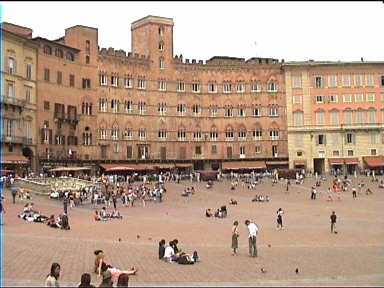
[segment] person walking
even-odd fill
[[[12,196],[13,204],[15,204],[15,200],[17,195],[17,188],[13,186],[11,186],[11,192]]]
[[[279,229],[281,230],[285,228],[283,228],[283,224],[282,215],[284,214],[284,210],[283,212],[282,208],[279,208],[277,211],[277,229],[281,228]]]
[[[238,239],[239,235],[238,228],[238,221],[236,221],[233,223],[232,232],[232,244],[231,246],[233,250],[233,256],[237,255],[236,249],[238,248]]]
[[[336,233],[337,235],[336,227],[336,223],[337,217],[334,210],[333,212],[332,210],[332,213],[330,217],[331,225],[331,233]]]
[[[5,213],[5,210],[3,206],[3,200],[4,198],[1,194],[0,201],[0,221],[1,221],[0,225],[4,225],[3,213]]]
[[[51,269],[50,274],[48,274],[46,279],[45,282],[45,287],[60,287],[58,280],[58,279],[60,275],[60,266],[58,263],[54,263],[51,265]]]
[[[311,191],[311,200],[316,200],[316,190],[315,186],[312,186]]]
[[[256,224],[247,220],[245,222],[246,227],[247,226],[249,234],[248,238],[249,242],[249,251],[250,257],[257,257],[256,234],[257,235],[259,229],[258,228]]]
[[[66,215],[68,211],[67,207],[68,209],[68,196],[64,196],[63,201],[63,206],[64,212]]]
[[[357,198],[356,188],[354,186],[352,189],[352,194],[353,198]]]

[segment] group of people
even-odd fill
[[[129,270],[122,270],[114,267],[105,263],[105,253],[101,250],[96,250],[94,253],[96,257],[95,259],[94,272],[102,280],[98,287],[113,287],[113,284],[116,283],[117,287],[128,287],[129,279],[129,275],[136,275],[137,269],[133,267]],[[45,287],[60,287],[59,281],[61,268],[59,263],[54,263],[51,265],[51,269],[45,280]],[[79,285],[76,287],[90,288],[94,288],[95,286],[91,284],[91,274],[87,273],[82,273]]]
[[[195,194],[195,190],[194,186],[189,187],[189,186],[185,188],[182,193],[181,196],[186,197],[190,196],[188,195],[193,195]]]
[[[256,237],[259,231],[259,229],[256,223],[252,222],[249,220],[245,220],[244,224],[245,224],[248,230],[248,234],[249,256],[252,257],[257,257],[258,253],[257,252]],[[240,235],[238,228],[239,223],[240,222],[236,221],[233,223],[232,232],[232,242],[231,246],[233,250],[232,256],[233,254],[233,256],[237,255],[238,243],[238,239]]]
[[[23,208],[22,214],[21,212],[18,216],[18,217],[29,222],[34,222],[45,223],[50,227],[55,228],[59,228],[65,230],[70,230],[69,220],[67,215],[66,213],[60,214],[56,219],[54,215],[52,215],[49,217],[42,215],[39,211],[35,210],[34,209],[34,204],[32,203],[26,203]]]
[[[106,221],[110,219],[121,219],[123,218],[119,211],[115,207],[111,214],[108,213],[106,207],[103,207],[100,211],[100,213],[98,210],[94,210],[93,215],[93,219],[96,221]]]
[[[195,263],[199,260],[198,257],[197,251],[194,251],[192,255],[186,253],[182,251],[177,247],[178,243],[177,239],[170,241],[167,246],[165,239],[161,239],[161,241],[159,241],[159,246],[158,255],[160,260],[163,260],[167,262],[173,263],[184,264],[182,265],[189,264],[193,264]]]
[[[266,196],[262,195],[256,195],[250,200],[253,202],[269,202],[270,200],[269,196],[267,194]]]
[[[206,209],[205,214],[206,217],[211,218],[209,217],[223,218],[227,217],[228,214],[227,209],[225,205],[224,205],[219,208],[213,213],[211,209],[211,208]]]

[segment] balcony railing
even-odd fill
[[[32,139],[30,138],[19,136],[9,136],[3,135],[0,137],[1,141],[1,142],[6,143],[21,144],[28,145],[32,145]]]
[[[57,112],[58,111],[54,112],[54,118],[60,119],[61,120],[74,121],[78,121],[78,116],[76,114],[72,114]]]
[[[23,107],[26,105],[26,100],[19,99],[14,97],[10,97],[5,95],[2,95],[1,99],[1,103],[12,105]]]

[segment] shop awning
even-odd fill
[[[157,164],[153,165],[154,168],[161,169],[171,169],[175,168],[175,165],[173,164]]]
[[[191,163],[176,163],[175,166],[177,168],[192,168],[193,166],[193,164]]]
[[[223,162],[222,165],[222,170],[230,170],[249,169],[266,169],[266,165],[264,161],[233,161],[231,162]]]
[[[269,165],[287,165],[290,163],[287,161],[266,161],[266,164]]]
[[[330,158],[328,159],[329,165],[343,165],[345,161],[344,158]]]
[[[370,157],[363,157],[363,159],[367,166],[370,166],[368,167],[373,168],[384,167],[384,156],[372,156]]]
[[[29,161],[28,158],[25,157],[21,155],[2,155],[2,158],[1,163],[6,164],[28,164]]]
[[[154,168],[152,165],[138,164],[100,164],[100,167],[104,169],[108,172],[117,171],[137,171],[154,170]]]
[[[91,170],[91,168],[89,167],[58,167],[56,168],[48,170],[51,172],[64,172],[69,171],[73,172],[78,171]]]
[[[350,165],[355,165],[359,164],[359,162],[358,158],[345,158],[344,161],[345,159],[345,164]]]

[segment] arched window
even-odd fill
[[[161,69],[165,69],[165,63],[164,58],[161,57],[159,60],[159,68]]]
[[[162,36],[163,36],[164,32],[164,27],[162,26],[161,25],[158,29],[159,35]]]
[[[165,42],[161,41],[159,43],[158,49],[159,47],[159,51],[164,51],[164,43]]]
[[[229,140],[233,140],[234,134],[233,136],[233,131],[232,127],[228,127],[226,130],[225,135],[226,139]]]

